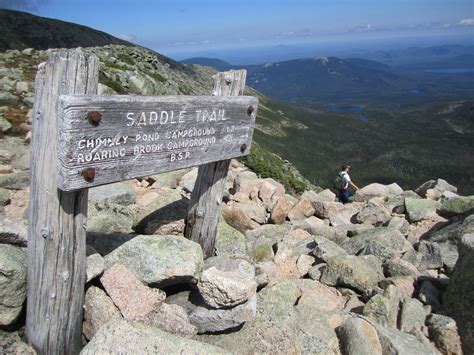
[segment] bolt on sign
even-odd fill
[[[70,191],[154,174],[242,156],[249,154],[258,104],[258,98],[246,96],[229,97],[195,96],[126,96],[64,95],[59,97],[58,148],[58,186],[61,190]]]

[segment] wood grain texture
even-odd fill
[[[217,234],[217,228],[220,216],[220,206],[222,202],[224,187],[230,163],[229,159],[223,160],[199,166],[198,176],[191,195],[190,206],[186,222],[185,236],[201,245],[205,259],[206,258],[213,256],[215,252],[214,248]],[[242,95],[245,87],[246,77],[246,70],[232,71],[218,73],[214,78],[215,79],[213,95],[220,96],[237,96]],[[248,152],[250,152],[251,140],[248,145]]]
[[[89,187],[146,176],[248,154],[251,144],[258,104],[258,99],[254,97],[170,96],[147,97],[143,96],[61,96],[59,106],[58,187],[66,191]],[[91,123],[87,118],[90,111],[100,112],[101,118],[98,124]],[[95,168],[95,179],[88,181],[81,174],[87,168]],[[250,106],[254,107],[252,113],[247,113]]]
[[[78,354],[81,348],[82,322],[86,265],[85,243],[88,194],[86,190],[71,193],[58,190],[56,183],[57,104],[60,94],[93,94],[97,92],[99,67],[99,61],[94,55],[88,56],[79,49],[68,51],[54,51],[50,53],[47,62],[40,65],[36,79],[36,89],[33,116],[32,141],[30,148],[30,192],[28,242],[28,285],[26,331],[27,341],[41,354]]]

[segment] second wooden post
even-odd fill
[[[201,245],[205,258],[213,256],[218,224],[220,216],[220,206],[222,202],[224,187],[228,172],[230,160],[224,160],[199,166],[198,175],[191,197],[190,206],[187,218],[186,225],[185,236]],[[213,95],[218,96],[238,96],[243,95],[246,79],[246,70],[232,71],[218,73],[215,77]]]

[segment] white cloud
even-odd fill
[[[468,19],[464,19],[460,20],[459,25],[472,26],[474,25],[474,18],[466,18]]]
[[[358,26],[350,30],[350,32],[367,32],[375,30],[374,26],[370,25],[372,24],[368,24],[363,26]]]
[[[126,41],[133,42],[136,40],[136,36],[132,34],[121,34],[117,36],[117,37]]]

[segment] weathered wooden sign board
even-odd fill
[[[236,157],[247,155],[250,151],[258,101],[256,97],[168,96],[151,97],[139,96],[100,96],[84,95],[76,96],[64,95],[59,98],[58,147],[58,187],[65,191],[70,191],[154,174]]]
[[[180,96],[147,97],[137,96],[96,96],[99,74],[99,60],[95,55],[84,53],[81,49],[52,51],[49,55],[47,62],[40,64],[36,78],[30,165],[30,198],[28,236],[28,290],[25,334],[28,342],[41,354],[78,354],[82,346],[82,317],[86,276],[86,231],[89,187],[192,166],[199,165],[198,174],[191,196],[186,222],[185,236],[201,245],[205,258],[213,255],[225,183],[231,158],[249,154],[258,103],[257,98],[241,96],[245,88],[246,70],[217,73],[214,77],[213,96],[200,97]]]

